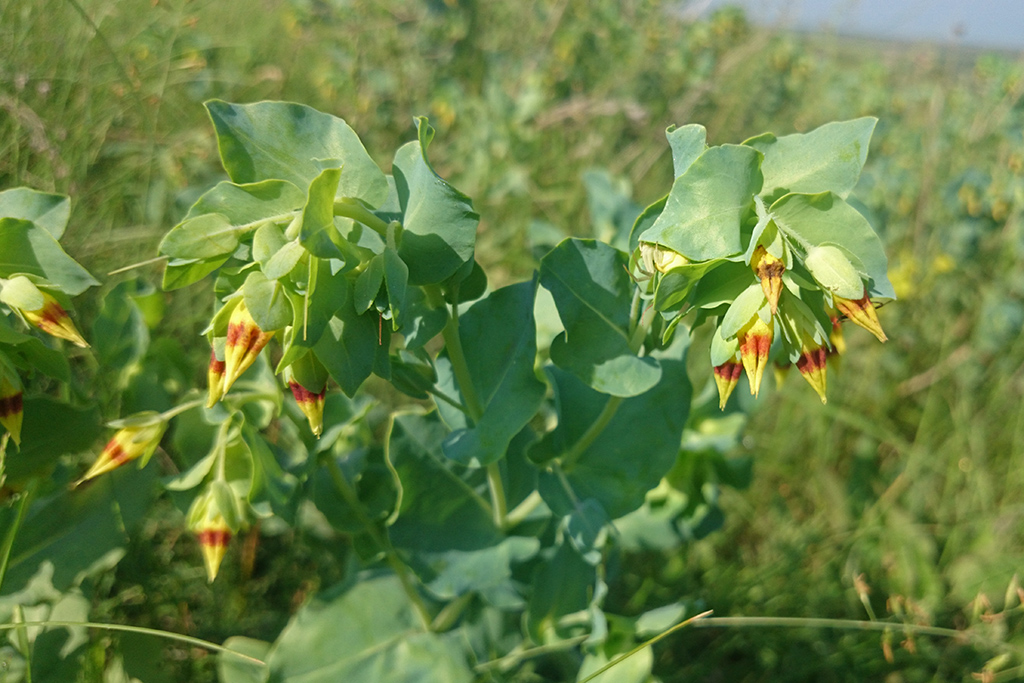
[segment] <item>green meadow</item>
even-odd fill
[[[439,173],[472,198],[481,218],[476,252],[494,287],[528,279],[537,265],[537,248],[567,236],[611,238],[665,192],[673,177],[666,127],[700,122],[711,144],[738,143],[765,130],[783,135],[862,116],[878,117],[866,166],[851,199],[883,238],[898,299],[878,310],[887,343],[850,324],[844,327],[847,350],[828,374],[828,403],[823,405],[795,372],[766,379],[758,399],[740,397],[748,420],[724,456],[735,476],[696,477],[685,544],[621,552],[606,602],[611,613],[636,615],[673,602],[712,616],[654,645],[654,673],[659,681],[1010,681],[1024,677],[1024,448],[1024,62],[1015,54],[769,31],[752,25],[736,10],[686,24],[659,0],[484,2],[480,0],[258,0],[246,3],[181,0],[6,0],[0,3],[0,190],[21,186],[70,195],[73,209],[62,246],[103,283],[76,300],[76,318],[85,335],[103,313],[104,297],[118,287],[143,301],[145,347],[92,385],[72,389],[70,399],[94,402],[105,420],[150,407],[161,409],[186,386],[204,387],[209,348],[199,336],[211,316],[209,284],[163,294],[157,245],[203,191],[224,177],[203,101],[291,100],[346,119],[385,173],[396,145],[415,138],[414,116],[427,116],[436,130],[430,159]],[[313,522],[293,528],[267,521],[232,544],[217,582],[207,584],[198,550],[184,534],[179,511],[161,496],[129,532],[123,559],[81,583],[91,619],[186,634],[218,643],[238,634],[272,642],[302,603],[350,571],[350,554]],[[199,647],[141,635],[93,631],[76,666],[77,681],[218,681],[217,657]],[[561,681],[541,659],[504,674],[480,673],[480,681]],[[696,393],[711,381],[708,359],[700,351],[689,358]],[[71,366],[80,378],[98,369],[81,356]],[[88,462],[104,443],[100,440],[67,462]],[[0,505],[11,506],[11,491],[0,491]],[[166,468],[171,460],[158,452],[154,464]],[[399,399],[380,389],[383,404]]]

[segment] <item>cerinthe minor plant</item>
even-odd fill
[[[703,126],[668,129],[676,177],[668,194],[642,212],[621,248],[596,240],[568,239],[549,250],[532,279],[493,290],[474,256],[478,219],[470,199],[434,172],[427,155],[435,131],[418,118],[416,138],[396,151],[389,175],[380,170],[345,121],[298,104],[269,102],[242,105],[208,102],[227,179],[205,192],[161,243],[166,291],[214,277],[206,388],[168,412],[138,414],[112,424],[119,429],[82,481],[88,482],[135,458],[144,466],[174,420],[175,443],[208,444],[195,452],[173,452],[180,472],[164,480],[201,547],[209,581],[217,576],[235,534],[257,519],[273,516],[294,525],[312,508],[351,546],[358,560],[347,585],[316,598],[298,613],[274,644],[245,640],[245,651],[266,664],[251,670],[225,663],[223,680],[369,680],[465,681],[494,679],[532,657],[547,657],[566,679],[595,673],[622,652],[636,653],[621,664],[642,680],[652,671],[650,647],[633,647],[686,617],[681,606],[632,620],[604,612],[611,563],[632,529],[655,529],[651,500],[681,499],[693,440],[718,409],[735,411],[728,399],[745,372],[752,394],[758,394],[767,367],[793,365],[825,401],[827,357],[843,349],[840,321],[847,318],[885,341],[875,308],[894,297],[880,240],[847,198],[857,182],[876,120],[865,117],[790,136],[761,135],[738,145],[708,146]],[[710,365],[714,379],[694,397],[685,362],[694,329],[711,326]],[[39,303],[28,269],[1,273],[12,310]],[[539,286],[551,293],[562,328],[556,337],[539,339],[534,307]],[[383,416],[365,386],[371,375],[411,398],[406,407]],[[689,512],[679,503],[665,519],[675,534]]]

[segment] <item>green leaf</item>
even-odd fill
[[[92,448],[102,433],[101,420],[98,409],[94,406],[80,408],[46,397],[25,398],[23,405],[24,419],[21,435],[22,441],[20,449],[15,456],[9,455],[6,461],[6,472],[9,486],[22,486],[32,477],[43,475],[54,466],[62,455],[81,452]]]
[[[262,331],[267,332],[281,329],[292,322],[294,315],[293,307],[283,286],[279,281],[268,279],[261,271],[255,270],[249,274],[242,288],[245,304],[256,323]]]
[[[25,311],[37,311],[43,308],[45,301],[43,294],[30,279],[24,276],[15,276],[7,280],[0,282],[0,301],[11,307]]]
[[[409,269],[396,251],[388,246],[383,253],[384,273],[384,279],[387,287],[389,308],[391,313],[393,330],[397,331],[402,326],[407,297]]]
[[[566,615],[580,613],[587,609],[597,590],[598,580],[596,568],[588,563],[566,543],[558,547],[555,553],[538,566],[531,582],[525,626],[534,642],[548,642],[559,636],[566,637],[569,633],[558,633],[558,622]]]
[[[409,268],[409,284],[420,285],[439,283],[450,277],[465,263],[473,258],[479,215],[473,211],[471,200],[437,175],[425,155],[434,133],[424,118],[418,118],[418,140],[402,146],[395,155],[392,171],[403,216],[402,222],[404,229],[400,255]]]
[[[716,268],[704,274],[694,288],[692,293],[691,304],[696,307],[711,308],[730,303],[754,282],[754,276],[750,267],[742,262],[732,261],[724,261]]]
[[[221,683],[266,683],[270,671],[265,667],[226,653],[220,652],[217,656],[217,670],[218,678]],[[231,636],[222,644],[229,649],[265,661],[272,646],[270,643],[241,636]]]
[[[617,396],[634,396],[646,391],[656,384],[661,375],[658,363],[653,358],[639,357],[629,347],[630,310],[634,287],[626,269],[628,260],[625,254],[603,243],[592,240],[567,239],[542,259],[540,281],[552,294],[565,330],[555,338],[550,347],[551,360],[558,366],[572,373],[600,392]]]
[[[155,468],[122,467],[99,478],[88,485],[71,490],[63,486],[53,494],[35,501],[17,536],[11,554],[11,563],[2,589],[6,595],[17,592],[39,571],[44,563],[49,564],[53,587],[63,592],[89,575],[109,570],[121,556],[134,522],[141,520],[157,493]],[[0,511],[0,528],[6,528],[12,520],[4,518],[3,512],[14,511]],[[73,439],[79,439],[71,427],[66,434]],[[17,459],[8,453],[8,467]],[[56,429],[50,424],[50,431],[65,433],[64,429]]]
[[[368,681],[380,683],[468,683],[474,679],[462,652],[458,634],[442,635],[425,632],[413,610],[399,580],[393,576],[383,576],[362,581],[347,590],[315,598],[294,616],[273,646],[267,659],[271,681],[303,681],[307,682]]]
[[[724,145],[708,149],[674,182],[664,209],[654,224],[640,235],[639,240],[660,244],[680,253],[692,261],[702,261],[730,256],[741,252],[740,229],[742,221],[753,206],[753,197],[761,188],[760,153],[749,147],[734,145]]]
[[[565,476],[577,499],[595,498],[612,518],[617,518],[638,508],[649,490],[655,487],[674,462],[689,411],[691,388],[683,361],[661,358],[662,376],[660,382],[646,393],[625,399],[601,435],[584,452],[577,463]],[[555,389],[559,423],[555,431],[549,435],[550,443],[541,442],[538,446],[551,450],[564,452],[577,442],[592,424],[610,399],[588,387],[571,375],[556,368],[548,368]],[[642,457],[623,457],[627,453],[642,454]]]
[[[334,211],[334,200],[341,174],[341,168],[326,168],[311,181],[306,202],[301,217],[300,243],[313,255],[322,258],[334,258],[347,260],[339,246],[343,241],[335,226]]]
[[[371,313],[357,315],[350,303],[340,307],[313,348],[318,360],[325,366],[332,377],[349,397],[353,396],[363,382],[374,371],[374,362],[379,348],[387,349],[389,328],[384,327],[382,332],[378,315]],[[384,337],[377,337],[380,332]]]
[[[707,148],[706,141],[706,128],[698,124],[689,124],[682,127],[669,126],[666,133],[672,152],[673,157],[674,177],[678,178],[686,172],[695,160],[701,156]]]
[[[640,235],[654,224],[664,209],[668,199],[668,195],[666,195],[648,206],[644,210],[637,218],[631,230],[629,241],[629,252],[633,254],[639,245]]]
[[[831,292],[841,297],[856,300],[863,296],[864,286],[862,279],[843,251],[838,247],[826,243],[811,248],[806,255],[804,264],[817,282]]]
[[[337,187],[337,196],[358,198],[375,207],[385,200],[388,190],[386,178],[367,153],[360,139],[344,120],[299,104],[284,102],[261,102],[250,104],[233,104],[211,99],[206,106],[217,133],[220,155],[225,169],[233,182],[242,184],[272,179],[286,180],[301,188],[306,188],[322,169],[317,160],[336,159],[343,168]]]
[[[828,123],[806,134],[795,134],[778,138],[770,134],[761,135],[743,143],[762,152],[764,156],[761,170],[764,175],[764,184],[760,192],[769,204],[788,193],[814,194],[829,191],[845,198],[857,183],[867,156],[870,141],[877,119],[869,116],[848,121]]]
[[[170,230],[164,237],[159,246],[159,253],[180,259],[210,259],[232,253],[237,248],[239,241],[239,230],[226,217],[219,214],[207,214],[194,218],[187,219]]]
[[[720,332],[723,340],[728,340],[736,337],[740,329],[747,325],[760,311],[762,319],[767,320],[769,305],[759,282],[754,282],[741,292],[731,304],[721,323]]]
[[[202,195],[189,210],[186,218],[191,219],[206,214],[220,214],[233,225],[242,228],[250,228],[263,221],[270,220],[285,221],[304,204],[305,198],[304,191],[292,183],[284,180],[267,180],[260,182],[245,184],[237,184],[226,181],[222,181]]]
[[[768,209],[774,214],[777,227],[805,253],[812,247],[825,244],[841,248],[857,270],[868,282],[869,295],[880,298],[895,299],[895,292],[887,277],[887,258],[881,241],[864,216],[838,196],[828,191],[816,195],[799,194],[788,194],[777,201]]]
[[[589,679],[587,683],[646,683],[650,678],[654,662],[654,657],[651,647],[647,646],[629,657],[616,663],[613,667],[596,677]],[[619,653],[609,656],[603,650],[587,655],[583,660],[577,677],[577,681],[581,681],[624,653]]]
[[[90,339],[103,371],[117,378],[117,385],[123,389],[132,374],[136,371],[149,346],[150,336],[142,314],[131,295],[138,291],[137,281],[131,280],[120,283],[104,297],[102,309],[92,324]]]
[[[166,265],[163,276],[161,286],[163,290],[170,291],[190,285],[200,280],[224,264],[229,259],[231,255],[222,255],[222,256],[210,259],[172,259]]]
[[[726,262],[720,259],[715,259],[708,261],[692,264],[672,269],[660,278],[655,294],[655,309],[661,311],[670,309],[686,299],[697,284],[702,282],[706,275]]]
[[[65,293],[72,296],[78,295],[86,289],[99,284],[84,268],[67,255],[51,233],[29,221],[11,218],[0,218],[0,277],[10,277],[15,274],[30,274],[44,278]]]
[[[536,335],[533,312],[537,283],[535,279],[497,290],[475,304],[460,318],[459,333],[472,382],[483,411],[481,418],[471,427],[456,430],[445,439],[444,452],[446,456],[464,465],[477,467],[488,465],[503,458],[512,439],[534,417],[542,402],[547,388],[534,374],[536,355]],[[451,373],[448,349],[437,361],[438,374]]]
[[[314,284],[309,299],[308,313],[303,298],[296,295],[293,301],[294,318],[283,342],[284,352],[278,371],[282,370],[303,352],[302,350],[313,348],[321,338],[329,323],[337,312],[345,307],[351,307],[351,288],[348,280],[343,274],[332,274],[330,264],[311,258],[311,265],[315,275]]]
[[[270,279],[280,279],[290,274],[300,261],[307,253],[305,249],[299,242],[291,241],[282,246],[267,262],[262,269],[265,275]]]
[[[356,280],[353,293],[353,304],[357,313],[362,314],[369,310],[374,303],[384,279],[384,254],[378,254],[371,259]]]
[[[27,187],[18,187],[0,192],[0,216],[30,221],[41,227],[58,240],[62,237],[70,216],[70,199],[64,195],[41,192]]]

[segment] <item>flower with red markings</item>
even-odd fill
[[[199,527],[195,530],[203,558],[209,582],[213,582],[217,575],[228,545],[233,535],[223,516],[215,512],[203,520]]]
[[[220,399],[224,393],[225,361],[217,359],[215,350],[211,348],[211,356],[208,368],[208,393],[207,408],[212,408]]]
[[[826,392],[826,364],[828,352],[827,348],[816,341],[810,335],[801,334],[801,344],[800,355],[796,363],[797,368],[805,379],[817,393],[823,403],[827,403]]]
[[[315,393],[307,389],[293,378],[288,380],[288,385],[299,408],[307,418],[310,427],[314,435],[319,439],[323,430],[323,416],[326,392],[326,388],[319,393]]]
[[[236,305],[229,319],[225,349],[225,362],[222,394],[227,392],[233,384],[254,362],[262,350],[274,335],[275,331],[265,332],[258,326],[243,301]]]
[[[715,381],[718,389],[720,400],[720,410],[724,409],[729,398],[736,386],[743,368],[740,356],[738,353],[736,357],[718,366],[713,369]]]
[[[16,444],[20,445],[20,440],[23,417],[23,387],[20,379],[16,372],[6,367],[6,363],[0,362],[0,423],[7,431]]]
[[[106,445],[100,455],[90,468],[77,483],[80,484],[115,469],[128,462],[143,457],[143,467],[155,451],[167,427],[167,422],[158,413],[134,415],[130,424],[119,429]]]
[[[20,312],[29,323],[50,335],[59,338],[64,339],[84,348],[88,349],[89,345],[79,333],[68,313],[53,296],[43,291],[42,295],[44,300],[43,306],[38,309],[31,311],[19,309]]]
[[[866,291],[859,300],[851,300],[835,295],[833,297],[836,309],[855,324],[870,332],[881,342],[886,342],[887,338],[880,324],[874,304],[870,300]]]
[[[757,397],[765,369],[768,363],[768,357],[774,334],[774,321],[770,319],[767,323],[762,320],[759,315],[755,314],[750,321],[739,330],[738,336],[741,359],[751,387],[751,393]]]

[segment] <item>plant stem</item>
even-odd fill
[[[507,528],[513,528],[525,520],[543,501],[538,491],[534,490],[518,505],[508,513],[506,520]]]
[[[586,641],[591,636],[581,635],[562,641],[544,645],[512,651],[503,657],[478,664],[473,668],[481,674],[494,669],[505,671],[519,664],[524,660],[546,654],[570,649]]]
[[[26,514],[30,500],[33,496],[37,483],[38,479],[32,479],[23,493],[18,505],[18,509],[13,523],[9,528],[4,538],[3,545],[0,549],[0,591],[2,589],[15,539]]]
[[[709,610],[681,622],[667,629],[661,633],[642,643],[623,655],[607,663],[607,664],[578,682],[585,683],[594,679],[618,664],[671,634],[689,625],[695,625],[713,612]]]
[[[23,628],[44,627],[78,627],[135,633],[154,636],[186,643],[213,651],[234,656],[258,665],[266,666],[265,662],[257,658],[205,640],[177,633],[129,625],[71,621],[37,621],[27,622],[23,621],[19,623],[6,623],[0,624],[0,631]]]
[[[180,414],[185,412],[193,408],[204,405],[207,401],[204,399],[196,399],[174,407],[162,413],[161,416],[165,421],[173,418]]]
[[[989,639],[967,631],[946,628],[903,623],[825,618],[778,617],[741,617],[716,617],[703,620],[694,626],[701,628],[720,628],[740,626],[802,628],[824,628],[848,630],[881,631],[900,629],[922,635],[959,639],[969,639],[986,645],[995,646],[1000,644]]]
[[[611,396],[597,418],[580,438],[559,460],[566,471],[570,471],[583,454],[601,434],[615,415],[623,400],[621,396]]]
[[[369,227],[386,239],[388,230],[388,223],[378,217],[355,200],[344,198],[335,201],[334,208],[334,215],[351,218]]]
[[[462,394],[468,416],[475,425],[483,415],[484,409],[475,388],[460,338],[458,304],[453,304],[450,308],[449,320],[442,331],[442,335],[459,389]],[[507,503],[499,463],[495,462],[487,465],[487,480],[491,496],[494,525],[500,529],[505,529],[507,525]],[[444,300],[438,287],[426,288],[431,302],[435,306],[444,304]]]
[[[418,614],[426,631],[431,629],[432,619],[426,605],[416,589],[409,575],[409,569],[398,557],[388,538],[379,531],[367,514],[361,502],[333,457],[329,455],[325,458],[331,479],[370,537],[385,555],[385,559],[398,578],[404,590]]]

